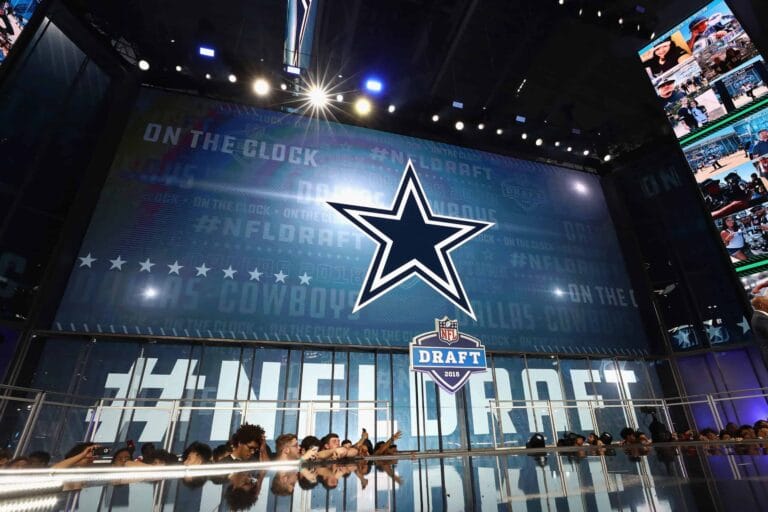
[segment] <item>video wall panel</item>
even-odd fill
[[[16,42],[19,36],[30,20],[35,10],[38,6],[40,2],[39,0],[2,0],[0,3],[0,65],[1,65]]]
[[[480,338],[488,348],[513,351],[644,354],[648,345],[635,297],[597,175],[387,133],[148,89],[143,92],[125,132],[52,327],[70,331],[374,346],[404,346],[417,334],[434,329],[435,318],[459,318],[459,330]]]

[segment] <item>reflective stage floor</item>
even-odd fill
[[[395,460],[340,463],[310,467],[286,466],[268,469],[249,464],[249,471],[229,472],[231,468],[215,465],[186,469],[182,466],[152,468],[141,474],[116,469],[117,473],[55,473],[43,469],[23,476],[3,470],[0,476],[0,510],[214,511],[219,510],[294,511],[340,510],[533,511],[661,511],[736,510],[743,512],[768,510],[768,456],[760,444],[717,445],[695,443],[649,448],[551,451],[534,453],[517,451],[492,454],[434,457],[405,455]]]

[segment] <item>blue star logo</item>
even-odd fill
[[[373,240],[377,247],[356,302],[353,312],[360,310],[413,276],[417,276],[472,318],[477,319],[451,258],[453,251],[495,224],[488,222],[434,215],[411,161],[409,160],[390,209],[385,209],[329,202],[329,204]]]

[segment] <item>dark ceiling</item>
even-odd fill
[[[308,74],[314,80],[322,79],[344,95],[347,104],[333,111],[337,120],[507,154],[518,154],[594,166],[605,151],[617,155],[669,135],[670,131],[636,54],[648,42],[651,32],[661,33],[707,2],[703,0],[564,0],[494,0],[319,0],[313,51],[313,65]],[[234,0],[214,3],[198,0],[130,0],[119,2],[96,0],[71,0],[65,3],[88,20],[108,39],[128,43],[137,58],[145,58],[153,65],[143,78],[146,83],[275,108],[292,99],[278,91],[265,101],[250,93],[250,79],[263,74],[272,78],[274,85],[289,78],[281,69],[287,0]],[[364,121],[352,116],[350,102],[370,72],[382,77],[387,89],[376,102],[376,114]],[[763,0],[732,0],[730,6],[762,49],[763,30],[759,21],[768,17],[768,3]],[[219,54],[213,62],[196,55],[200,43],[212,44]],[[456,120],[463,120],[467,127],[459,133],[453,127]],[[226,82],[229,72],[239,76],[237,85]],[[390,102],[398,107],[393,115],[385,111]],[[580,154],[583,148],[593,151],[587,159]],[[452,108],[452,101],[463,102],[463,109]],[[539,136],[545,141],[542,147],[533,146]],[[442,118],[435,124],[430,119],[435,112]],[[515,116],[525,116],[526,123],[516,123]],[[176,65],[184,66],[182,74],[174,71]]]

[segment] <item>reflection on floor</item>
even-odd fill
[[[330,464],[221,474],[223,466],[205,466],[215,473],[180,476],[180,469],[140,476],[116,475],[97,482],[91,475],[85,482],[71,482],[68,474],[62,484],[61,475],[40,474],[23,479],[31,485],[34,479],[46,479],[34,492],[11,486],[11,475],[0,475],[0,510],[169,510],[190,511],[239,510],[278,511],[340,510],[353,511],[384,510],[579,511],[665,510],[674,511],[719,510],[764,511],[768,502],[768,456],[762,444],[693,444],[647,447],[505,452],[494,454],[430,457],[406,456],[393,460],[363,461],[340,461]]]

